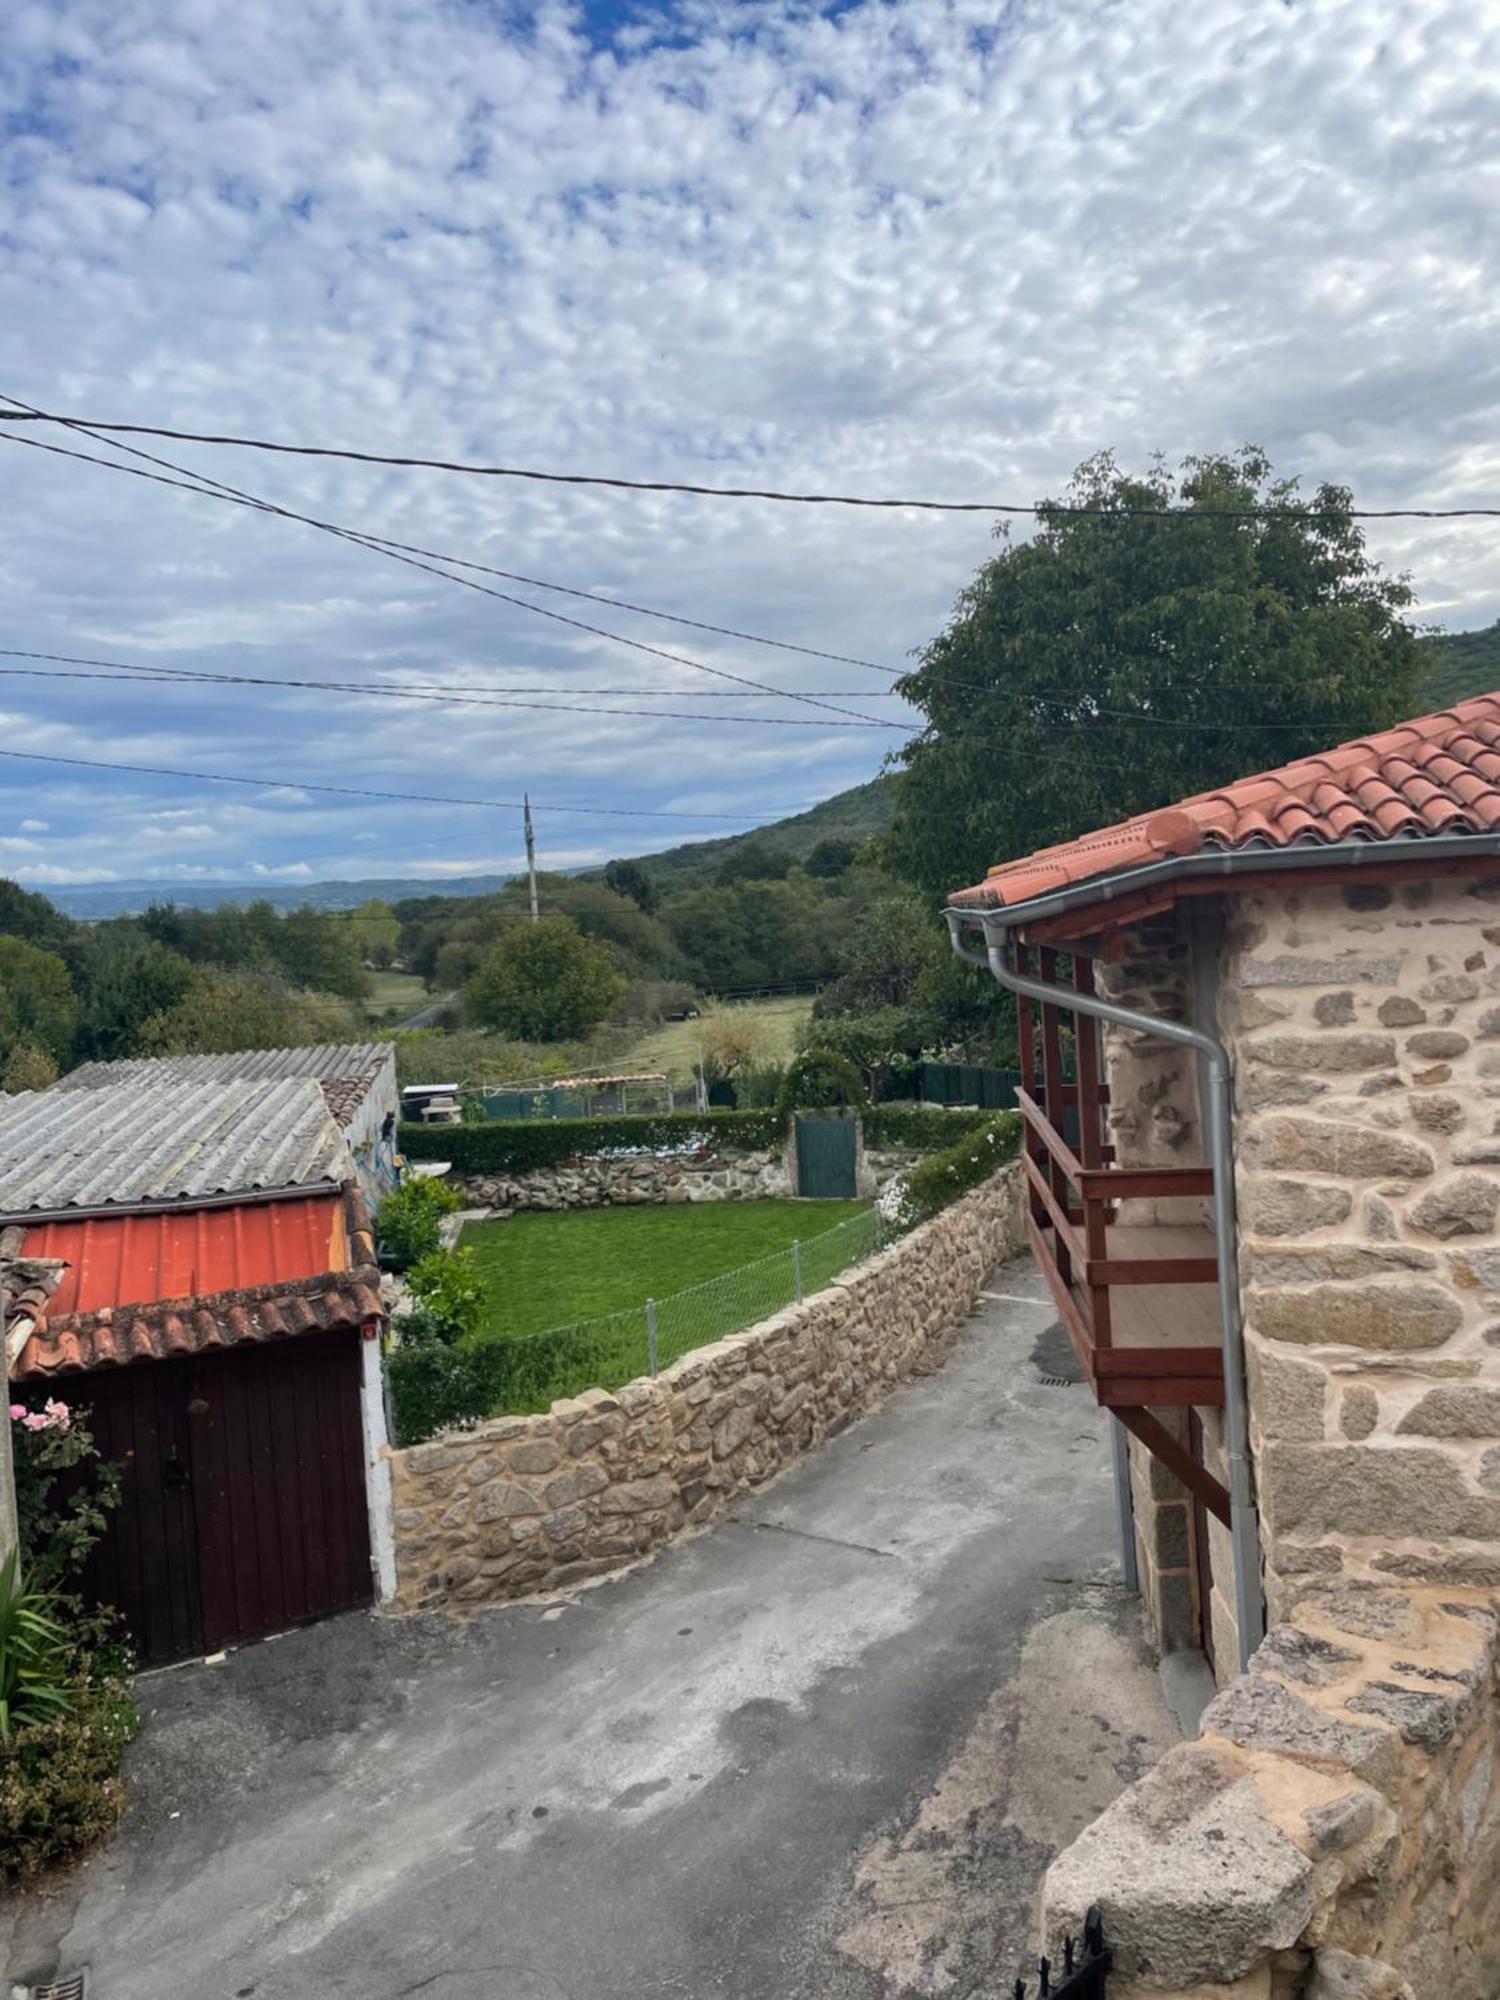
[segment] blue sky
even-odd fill
[[[1493,503],[1500,490],[1493,132],[1500,127],[1500,13],[1465,0],[1288,5],[1162,0],[931,0],[506,7],[375,0],[225,7],[217,0],[11,0],[0,63],[0,391],[47,407],[212,429],[658,478],[1028,498],[1058,491],[1076,461],[1106,445],[1130,459],[1262,442],[1283,470],[1346,480],[1372,506]],[[263,790],[0,762],[0,870],[37,885],[143,877],[182,882],[509,870],[521,857],[515,812],[338,801],[302,789],[313,782],[536,799],[543,860],[568,866],[794,811],[873,772],[902,735],[887,676],[583,607],[622,633],[789,691],[836,688],[888,726],[855,729],[792,699],[710,699],[726,682],[592,638],[287,523],[2,443],[4,646],[229,673],[475,688],[692,712],[691,722],[405,703],[376,696],[0,677],[0,748],[266,776]],[[934,631],[990,544],[984,520],[735,506],[280,460],[184,445],[182,462],[298,509],[505,568],[898,667]],[[1377,554],[1413,575],[1424,620],[1457,628],[1500,614],[1497,525],[1398,523],[1371,535]],[[553,808],[582,805],[731,819],[614,819]],[[728,719],[748,711],[816,726],[760,727]]]

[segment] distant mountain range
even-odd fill
[[[441,880],[380,877],[270,885],[264,883],[188,885],[145,880],[46,889],[51,901],[72,916],[87,920],[140,912],[153,902],[172,902],[189,908],[267,901],[277,908],[346,909],[372,898],[394,902],[426,896],[467,897],[494,892],[515,876],[476,875]],[[881,776],[821,801],[808,811],[742,834],[706,839],[637,857],[664,886],[679,890],[713,878],[727,854],[753,840],[802,860],[823,839],[861,840],[889,829],[894,811],[896,780]],[[1500,623],[1478,630],[1424,636],[1421,643],[1429,658],[1421,699],[1424,709],[1438,709],[1473,694],[1500,689]],[[602,867],[565,871],[582,875],[600,875]]]

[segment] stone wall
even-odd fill
[[[720,1149],[699,1154],[585,1157],[517,1175],[495,1174],[450,1177],[467,1205],[511,1211],[586,1208],[615,1205],[767,1199],[792,1195],[794,1187],[788,1156],[781,1151]],[[876,1194],[920,1158],[920,1154],[865,1151],[862,1160],[862,1192]]]
[[[1488,2000],[1500,1987],[1500,1709],[1497,1703],[1497,1616],[1489,1592],[1431,1585],[1402,1590],[1340,1580],[1307,1586],[1291,1623],[1273,1629],[1245,1675],[1209,1705],[1198,1741],[1176,1747],[1053,1863],[1043,1894],[1047,1940],[1078,1930],[1089,1904],[1099,1903],[1115,1962],[1110,1999],[1169,1994],[1228,2000]]]
[[[1221,1012],[1236,1071],[1236,1175],[1252,1432],[1272,1616],[1277,1616],[1309,1575],[1500,1585],[1500,932],[1500,882],[1448,880],[1265,892],[1233,899]]]
[[[658,1376],[556,1403],[546,1414],[502,1418],[392,1454],[398,1605],[404,1609],[478,1605],[577,1583],[661,1547],[686,1528],[710,1522],[736,1497],[878,1404],[898,1382],[942,1360],[987,1271],[1023,1247],[1019,1168],[1014,1162],[932,1220],[848,1272],[824,1291],[747,1331],[693,1352]]]

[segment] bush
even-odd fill
[[[450,1345],[477,1328],[486,1304],[485,1286],[476,1269],[471,1248],[431,1251],[410,1268],[408,1283],[417,1304],[414,1309],[398,1316],[395,1325],[403,1341],[435,1339]]]
[[[544,1338],[479,1338],[452,1345],[436,1342],[403,1343],[388,1355],[387,1368],[394,1444],[402,1448],[454,1427],[472,1426],[497,1410],[516,1412],[547,1408],[552,1401],[598,1385],[617,1359],[618,1339],[607,1320],[551,1332]],[[628,1366],[623,1379],[644,1369],[644,1353],[638,1365]]]
[[[896,1102],[876,1105],[863,1115],[863,1128],[866,1147],[876,1150],[931,1152],[952,1146],[956,1141],[985,1125],[996,1115],[993,1111],[976,1107],[952,1108]]]
[[[123,1674],[102,1668],[96,1660],[84,1660],[76,1666],[69,1705],[53,1718],[18,1728],[0,1747],[0,1879],[15,1879],[34,1874],[54,1862],[74,1856],[112,1829],[125,1802],[121,1768],[125,1750],[139,1723]]]
[[[867,1096],[858,1071],[845,1057],[829,1049],[815,1048],[802,1052],[787,1068],[777,1099],[777,1109],[784,1119],[798,1109],[828,1107],[842,1105],[861,1111],[867,1109]]]
[[[901,1228],[909,1228],[935,1215],[953,1201],[988,1178],[1017,1152],[1021,1121],[1019,1112],[1009,1111],[991,1115],[985,1123],[954,1144],[924,1160],[908,1176],[902,1188],[896,1218]]]
[[[457,1172],[468,1174],[517,1174],[554,1165],[569,1158],[621,1151],[655,1152],[692,1151],[705,1144],[756,1149],[780,1145],[785,1123],[774,1111],[713,1111],[706,1113],[621,1114],[615,1117],[504,1122],[448,1127],[402,1125],[399,1146],[410,1159],[449,1159]],[[382,1237],[390,1197],[379,1213]]]
[[[386,1196],[378,1212],[377,1231],[383,1254],[395,1270],[404,1271],[441,1249],[441,1220],[460,1206],[460,1196],[442,1181],[431,1179],[412,1179],[403,1182]]]
[[[46,1592],[58,1591],[80,1568],[105,1526],[107,1512],[119,1502],[121,1475],[118,1465],[102,1461],[86,1422],[87,1410],[51,1397],[37,1410],[17,1401],[8,1406],[23,1574],[32,1588]]]

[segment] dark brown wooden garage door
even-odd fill
[[[372,1589],[361,1428],[359,1334],[350,1328],[177,1361],[147,1362],[72,1379],[68,1400],[88,1404],[99,1449],[125,1468],[121,1504],[91,1557],[85,1581],[89,1596],[122,1611],[143,1663],[159,1663],[221,1648],[371,1601]]]

